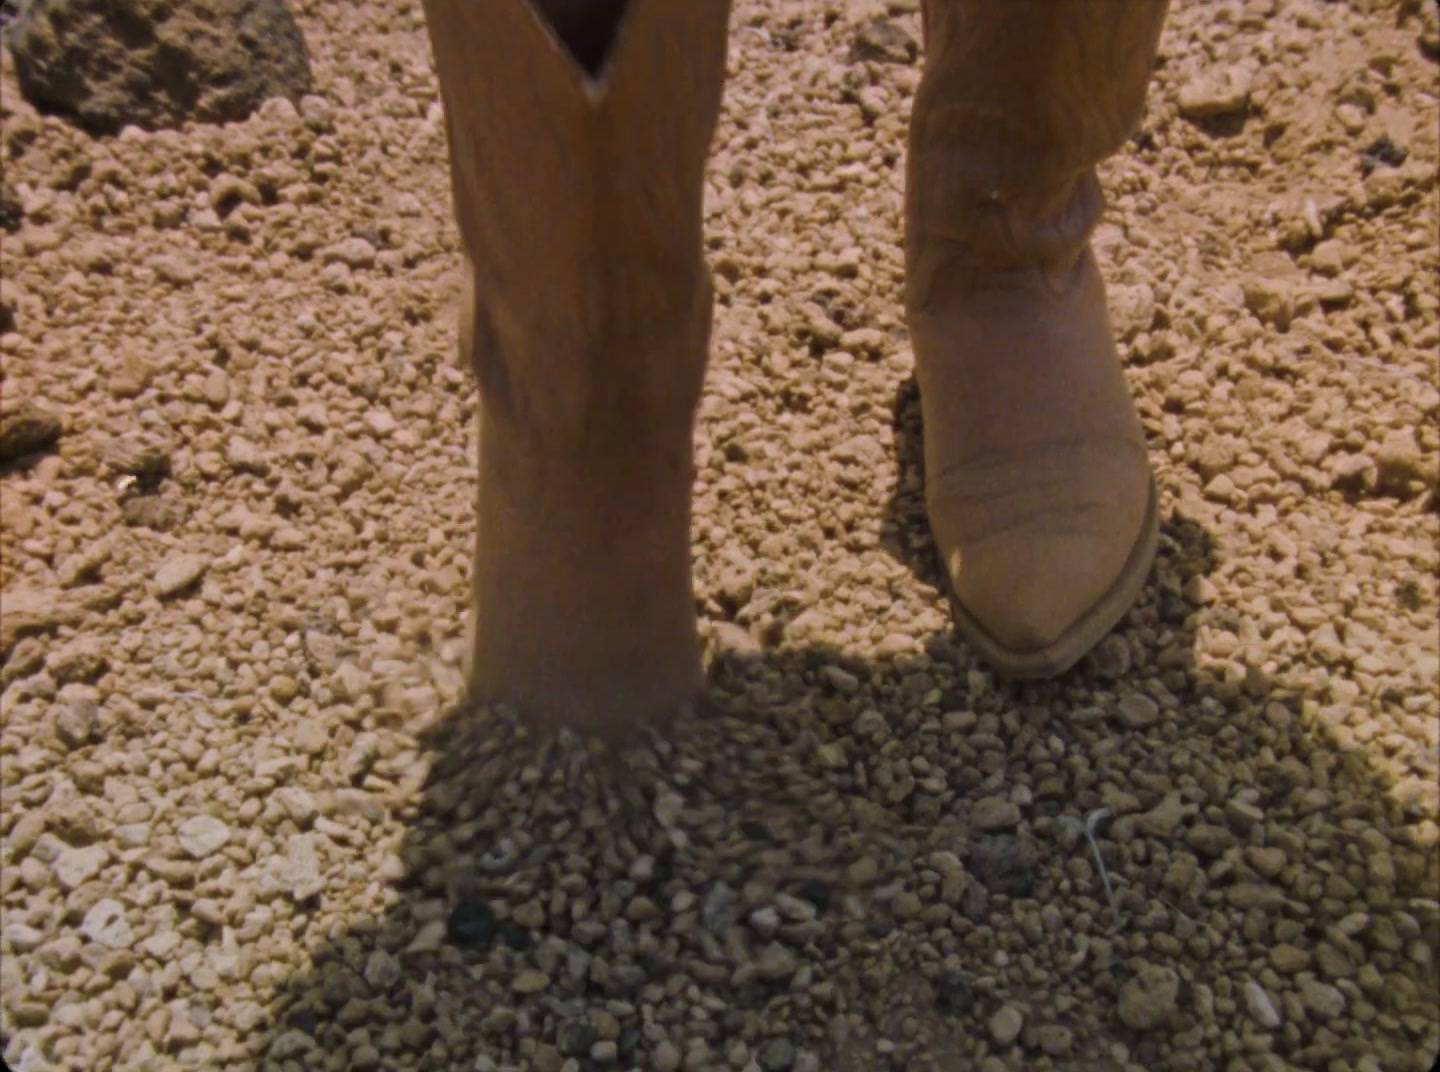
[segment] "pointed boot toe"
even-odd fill
[[[954,471],[936,485],[930,497],[930,519],[951,587],[952,609],[957,630],[984,659],[1005,676],[1024,679],[1054,676],[1071,668],[1120,621],[1139,595],[1153,562],[1158,538],[1158,518],[1154,486],[1142,448],[1131,442],[1113,440],[1081,450],[1060,448],[1049,466],[1028,459],[1014,481],[992,468]]]

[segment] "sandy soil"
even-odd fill
[[[920,69],[894,27],[918,39],[917,3],[737,0],[728,93],[707,187],[707,233],[721,298],[701,425],[694,548],[716,710],[616,758],[564,740],[538,750],[499,713],[455,709],[471,527],[470,383],[452,356],[459,255],[449,210],[441,114],[418,2],[300,3],[319,94],[300,111],[275,101],[249,122],[95,141],[27,109],[4,74],[5,177],[24,222],[4,236],[3,437],[60,437],[3,472],[0,1024],[12,1069],[115,1070],[859,1069],[1420,1072],[1440,1049],[1437,554],[1436,8],[1381,0],[1176,0],[1144,128],[1103,172],[1112,207],[1096,241],[1164,496],[1164,544],[1152,584],[1122,629],[1066,679],[1021,689],[1000,685],[950,633],[925,537],[912,363],[899,313],[904,122]]]

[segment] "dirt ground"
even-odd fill
[[[1175,0],[1144,126],[1103,174],[1112,205],[1096,241],[1164,500],[1163,548],[1150,587],[1121,629],[1070,676],[1021,688],[998,683],[951,633],[925,536],[916,397],[900,310],[903,135],[919,72],[917,1],[736,0],[727,97],[707,184],[707,237],[720,298],[700,429],[694,549],[715,709],[614,757],[575,742],[530,742],[500,713],[456,709],[472,522],[471,385],[452,355],[459,254],[449,208],[443,124],[418,2],[307,0],[296,6],[312,56],[317,98],[233,125],[94,140],[28,109],[4,72],[5,173],[24,221],[3,239],[5,437],[54,434],[26,403],[60,417],[60,438],[3,471],[0,1014],[5,1058],[16,1072],[220,1070],[1010,1070],[1423,1072],[1440,1049],[1440,807],[1437,606],[1437,17],[1431,0]]]

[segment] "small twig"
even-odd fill
[[[1384,375],[1410,380],[1419,383],[1424,383],[1425,379],[1408,370],[1396,368],[1375,360],[1347,355],[1337,354],[1321,350],[1321,356],[1341,364],[1349,364],[1361,366]]]
[[[1164,898],[1157,896],[1157,900],[1162,904],[1173,911],[1183,919],[1195,926],[1199,927],[1200,923],[1188,915],[1176,906]]]
[[[1120,918],[1112,886],[1095,837],[1095,830],[1100,822],[1112,816],[1111,810],[1107,807],[1102,807],[1089,813],[1086,818],[1084,831],[1102,880],[1115,924],[1119,926]]]

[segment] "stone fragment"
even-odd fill
[[[284,861],[283,876],[289,887],[291,895],[296,902],[304,902],[319,894],[324,886],[318,855],[312,834],[297,834],[287,840]]]
[[[310,74],[303,35],[283,0],[192,0],[179,6],[166,0],[49,0],[21,5],[7,38],[22,95],[40,110],[67,116],[92,135],[115,135],[128,125],[150,130],[179,127],[183,122],[221,123],[245,119],[269,97],[296,98],[310,89]]]
[[[1344,993],[1333,985],[1322,982],[1309,973],[1303,973],[1297,977],[1298,990],[1301,1003],[1313,1019],[1321,1021],[1335,1020],[1344,1013],[1347,1003]]]
[[[997,833],[1013,830],[1018,826],[1021,818],[1018,806],[1011,801],[998,797],[986,797],[974,803],[970,816],[971,824],[975,829],[983,833]]]
[[[182,849],[194,859],[203,859],[222,849],[230,837],[230,829],[224,822],[213,816],[203,814],[190,817],[177,829],[177,836]]]
[[[26,400],[0,408],[0,464],[8,463],[23,456],[48,449],[59,439],[63,431],[61,417]]]
[[[52,865],[56,879],[62,888],[68,891],[76,889],[96,876],[109,860],[109,850],[101,843],[78,848],[68,848],[60,852]]]
[[[123,905],[114,899],[103,898],[95,902],[86,913],[80,927],[81,933],[90,940],[112,949],[128,949],[133,942],[133,931],[126,919]]]
[[[377,949],[372,951],[367,959],[363,973],[366,982],[374,991],[386,992],[400,980],[402,973],[400,965],[389,953],[382,949]]]
[[[762,1045],[757,1056],[757,1062],[763,1072],[789,1072],[794,1066],[796,1059],[796,1047],[788,1037],[772,1038]]]
[[[94,701],[87,698],[78,698],[59,707],[55,715],[54,728],[56,737],[71,750],[81,748],[92,742],[99,732],[99,715],[98,708]]]
[[[755,962],[756,974],[762,979],[779,982],[789,980],[795,973],[798,968],[798,964],[793,954],[784,946],[777,942],[771,942],[762,949]]]
[[[872,19],[861,26],[856,33],[852,46],[851,61],[866,61],[897,64],[910,64],[915,62],[919,54],[919,45],[907,31],[893,20],[881,17]]]
[[[1016,898],[1029,896],[1034,889],[1038,867],[1037,851],[1031,841],[1009,834],[984,836],[975,842],[968,862],[970,871],[990,893],[1001,894]]]
[[[209,562],[201,556],[193,554],[183,554],[165,562],[156,572],[153,579],[153,589],[160,598],[168,598],[184,591],[197,582],[207,572]]]
[[[1266,1030],[1274,1030],[1280,1026],[1282,1019],[1273,1001],[1267,991],[1257,982],[1251,980],[1246,982],[1243,989],[1246,1006],[1252,1017],[1260,1027]]]
[[[998,1009],[990,1018],[988,1026],[991,1038],[997,1046],[1004,1047],[1008,1046],[1018,1038],[1024,1023],[1024,1014],[1018,1007],[1008,1004]]]
[[[1126,691],[1121,696],[1116,707],[1117,714],[1121,723],[1130,729],[1142,729],[1153,725],[1159,720],[1160,710],[1157,703],[1147,695],[1133,691]]]
[[[1237,65],[1223,66],[1202,66],[1198,75],[1179,89],[1178,103],[1181,114],[1190,119],[1208,119],[1240,112],[1247,109],[1253,76],[1247,68]]]
[[[1179,992],[1179,976],[1172,968],[1148,963],[1122,987],[1118,1000],[1117,1013],[1122,1023],[1135,1030],[1146,1031],[1157,1029],[1166,1023],[1175,1011]]]
[[[524,996],[536,995],[543,992],[550,987],[550,977],[543,972],[532,969],[526,969],[517,973],[512,982],[512,989],[517,993]]]

